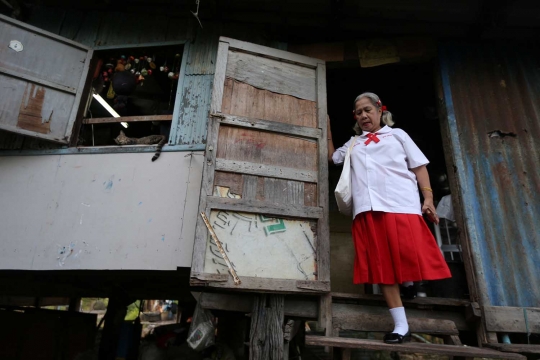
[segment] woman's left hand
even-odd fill
[[[429,220],[435,223],[435,224],[439,224],[439,218],[436,212],[436,209],[433,203],[433,200],[429,199],[425,199],[422,208],[422,213],[426,214],[428,216]]]

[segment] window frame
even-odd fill
[[[120,49],[143,47],[153,47],[183,45],[182,57],[171,124],[171,130],[167,144],[162,148],[162,152],[194,151],[205,151],[205,144],[180,144],[176,143],[179,121],[180,123],[181,100],[183,95],[185,75],[188,55],[190,50],[190,43],[188,39],[182,40],[156,42],[133,44],[125,44],[98,46],[91,47],[93,55],[97,51]],[[131,145],[123,146],[119,145],[99,146],[79,146],[68,144],[56,149],[40,149],[0,150],[0,156],[13,155],[58,155],[81,154],[99,154],[122,153],[150,153],[155,152],[155,146],[149,145]],[[74,141],[78,140],[79,133],[73,134],[79,131],[83,121],[84,112],[80,111],[85,107],[89,106],[89,101],[80,101],[79,108],[80,116],[76,118],[73,124],[71,137]],[[91,97],[90,93],[91,79],[88,77],[92,69],[89,65],[86,81],[83,88],[83,93]],[[23,135],[31,137],[31,135]]]

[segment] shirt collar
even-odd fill
[[[385,126],[381,128],[381,129],[374,133],[379,134],[383,134],[391,132],[392,128],[388,127],[390,126],[385,125]],[[361,136],[363,137],[367,137],[367,134],[371,133],[364,130]]]

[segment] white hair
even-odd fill
[[[382,108],[382,103],[380,99],[376,94],[369,92],[365,92],[356,97],[353,106],[355,108],[357,102],[362,98],[368,98],[374,106],[378,109]],[[386,110],[382,112],[382,116],[381,121],[382,123],[391,127],[395,124],[392,118],[392,114]],[[362,132],[357,122],[353,128],[357,134],[361,134]]]

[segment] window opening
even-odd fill
[[[327,70],[328,111],[331,121],[334,146],[339,148],[354,135],[353,127],[355,123],[352,112],[354,99],[360,94],[367,91],[376,93],[392,114],[395,124],[394,128],[400,128],[408,133],[430,161],[428,169],[433,190],[435,206],[445,197],[446,204],[451,204],[450,193],[441,132],[437,109],[437,101],[432,63],[402,64],[394,64],[368,68],[356,68],[344,67],[344,63],[328,63]],[[453,279],[427,282],[423,284],[428,296],[464,298],[468,293],[458,236],[458,230],[454,219],[442,219],[438,227],[427,221],[428,225],[437,241],[453,274]],[[339,211],[331,190],[330,205],[331,219],[337,218],[339,223],[339,232],[350,227],[341,223],[352,224],[352,219],[345,219],[340,215],[332,216]],[[341,173],[341,167],[329,166],[330,189],[335,188]],[[343,268],[341,273],[352,270]],[[343,237],[336,234],[336,240]],[[340,282],[333,279],[333,284]]]
[[[171,126],[182,58],[183,45],[139,47],[95,51],[91,81],[91,93],[86,105],[86,109],[77,144],[81,146],[99,146],[124,145],[114,140],[122,133],[129,138],[139,139],[152,135],[164,135],[168,140]],[[140,145],[154,145],[144,143]]]

